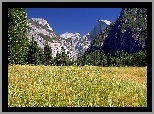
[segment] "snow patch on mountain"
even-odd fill
[[[103,21],[104,22],[108,25],[109,25],[113,22],[111,22],[107,20],[100,20],[98,21]]]

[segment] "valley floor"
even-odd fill
[[[108,67],[86,66],[25,66],[17,65],[15,66],[9,66],[8,75],[9,84],[8,87],[8,106],[46,106],[44,107],[52,106],[50,107],[59,106],[96,106],[113,107],[111,106],[122,107],[128,106],[132,107],[134,106],[143,107],[147,106],[147,96],[146,92],[147,90],[146,86],[147,78],[147,67]]]

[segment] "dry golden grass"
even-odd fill
[[[102,75],[103,78],[107,78],[111,79],[111,77],[115,77],[115,80],[119,80],[128,81],[135,82],[133,83],[139,84],[141,85],[146,84],[147,80],[147,72],[146,68],[142,67],[111,67],[107,68],[101,68],[103,72],[101,73],[106,72],[108,71],[109,72],[105,74],[107,75]]]
[[[15,66],[9,66],[8,76],[9,82],[8,99],[9,97],[8,104],[10,106],[68,106],[119,106],[117,107],[126,106],[143,106],[141,107],[147,106],[146,102],[147,102],[146,90],[147,67],[108,67],[86,66],[23,66],[17,65]]]

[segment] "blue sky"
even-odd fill
[[[54,31],[55,32],[59,35],[60,35],[66,32],[75,33],[79,33],[82,35],[84,35],[91,31],[92,29],[96,24],[98,20],[108,20],[112,22],[114,22],[120,14],[121,8],[26,8],[28,19],[33,18],[42,18],[46,20]]]

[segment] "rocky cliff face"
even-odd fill
[[[81,45],[81,41],[83,40],[81,35],[78,33],[70,33],[66,32],[66,33],[60,35],[60,37],[65,38],[63,39],[68,39],[68,38],[72,39],[72,42],[73,46],[72,44],[74,51],[75,55],[76,55],[74,59],[76,60],[77,58],[80,54],[83,48],[83,45]]]
[[[93,42],[94,38],[100,33],[105,30],[107,26],[111,24],[111,22],[107,20],[98,20],[97,24],[96,25],[89,34],[89,37],[92,42]]]
[[[29,24],[29,39],[31,40],[33,36],[34,38],[34,40],[37,41],[38,46],[42,48],[43,50],[46,42],[48,43],[48,44],[52,49],[52,53],[53,57],[56,57],[57,52],[60,52],[61,51],[61,47],[63,46],[67,53],[67,51],[69,51],[69,55],[70,59],[76,58],[75,50],[73,42],[74,41],[70,38],[65,39],[60,37],[57,35],[56,34],[49,25],[46,20],[45,20],[41,18],[33,18],[28,20]]]
[[[33,18],[28,20],[29,24],[29,38],[30,40],[33,36],[34,38],[34,40],[37,41],[39,47],[44,48],[46,41],[48,44],[52,49],[52,53],[53,57],[56,57],[57,52],[60,52],[62,45],[65,49],[67,53],[68,50],[70,59],[72,59],[76,60],[77,58],[78,57],[84,53],[87,48],[91,45],[91,43],[93,40],[97,35],[97,34],[102,32],[111,22],[106,20],[99,20],[96,25],[91,31],[92,32],[87,33],[86,35],[82,36],[78,33],[69,33],[67,32],[58,36],[53,30],[50,26],[47,21],[41,18]]]
[[[75,52],[77,57],[78,57],[84,53],[90,46],[96,36],[103,31],[104,31],[104,30],[107,26],[111,24],[111,22],[107,20],[99,20],[96,24],[95,28],[94,26],[93,28],[90,32],[82,36],[78,33],[72,34],[74,33],[69,33],[67,32],[59,36],[66,39],[68,38],[72,38],[72,39],[74,43]]]
[[[94,39],[94,41],[88,50],[91,51],[97,49],[102,50],[106,53],[111,53],[112,55],[118,50],[124,50],[122,51],[127,52],[130,54],[136,52],[137,52],[140,50],[146,50],[147,44],[147,9],[143,8],[123,8],[120,15],[116,21],[109,26],[100,34]]]

